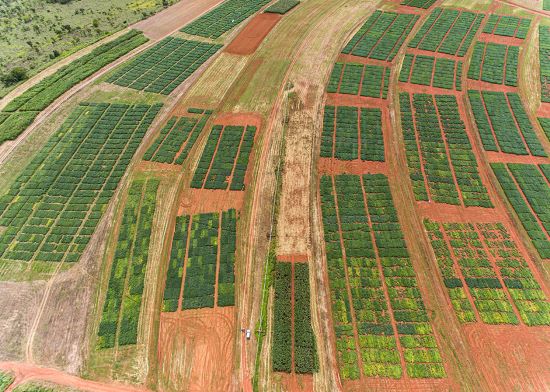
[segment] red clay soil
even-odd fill
[[[262,13],[253,18],[243,29],[227,47],[225,51],[228,53],[242,55],[248,55],[254,53],[269,33],[280,20],[282,16],[278,14],[268,13]]]
[[[330,158],[320,158],[318,162],[318,171],[322,174],[336,175],[341,174],[353,174],[357,175],[368,174],[384,174],[388,176],[389,170],[386,162],[375,162],[358,160],[346,161]]]
[[[518,87],[509,86],[502,84],[495,84],[487,82],[468,79],[468,89],[484,90],[507,93],[518,93]]]
[[[149,161],[140,161],[137,165],[136,171],[148,171],[171,172],[181,172],[182,166],[180,165],[164,163]]]
[[[550,369],[548,365],[550,348],[550,330],[546,327],[504,326],[492,326],[479,323],[463,326],[472,355],[482,373],[494,391],[547,391],[550,384]]]
[[[505,153],[501,152],[488,151],[484,154],[486,154],[487,158],[490,163],[512,163],[535,164],[550,164],[550,159],[547,157],[542,157],[526,155],[518,155]]]
[[[421,93],[435,95],[453,95],[457,96],[460,92],[453,90],[435,87],[410,83],[399,82],[399,90],[402,92],[407,92],[411,94]]]
[[[282,262],[290,262],[303,263],[307,263],[308,261],[308,255],[306,254],[287,254],[283,255],[277,255],[277,261]]]
[[[206,308],[173,313],[162,313],[160,322],[158,356],[159,366],[159,384],[161,390],[192,391],[231,391],[234,360],[235,307],[225,307],[214,309]]]
[[[257,113],[225,113],[217,115],[213,124],[218,125],[229,126],[227,125],[235,126],[252,125],[258,128],[257,132],[261,128],[262,122],[262,117]]]
[[[349,54],[340,54],[338,57],[337,62],[350,62],[364,64],[378,65],[380,66],[389,67],[393,64],[392,63],[387,61],[381,60],[372,59],[364,57],[356,56]]]
[[[220,190],[194,189],[189,189],[184,191],[180,202],[180,206],[177,215],[205,213],[215,211],[221,211],[229,209],[234,209],[241,210],[244,203],[244,192],[240,191]]]
[[[439,58],[443,58],[453,60],[459,60],[459,61],[463,60],[463,58],[458,56],[444,53],[432,52],[433,51],[424,50],[416,48],[407,48],[407,54],[420,55],[434,57]]]
[[[417,392],[430,392],[455,391],[459,391],[459,387],[452,387],[451,382],[447,379],[410,379],[412,378],[394,380],[387,378],[364,378],[357,380],[343,382],[343,389],[347,392],[362,392],[366,391],[373,392],[395,392],[399,391],[408,392],[412,391]]]
[[[502,212],[496,209],[477,207],[466,207],[441,203],[437,203],[422,201],[420,201],[416,203],[417,205],[417,212],[421,217],[440,222],[454,222],[469,223],[473,222],[484,223],[494,223],[502,221],[503,217]]]
[[[537,116],[539,117],[543,117],[550,118],[550,103],[541,103],[541,104],[537,111]]]
[[[309,374],[299,374],[291,373],[293,374],[280,373],[276,373],[281,376],[282,385],[286,388],[284,390],[288,392],[314,392],[313,379],[313,375]]]
[[[31,364],[12,362],[1,362],[0,369],[13,373],[15,377],[15,381],[7,391],[11,390],[21,384],[33,381],[42,381],[51,383],[76,389],[80,391],[107,392],[139,392],[150,391],[142,387],[136,387],[118,383],[104,383],[83,379],[54,369],[39,367]]]
[[[326,105],[343,106],[370,107],[381,107],[387,105],[387,100],[379,98],[365,97],[360,96],[356,95],[340,94],[327,94]]]
[[[485,42],[499,43],[500,44],[509,45],[520,46],[525,42],[524,39],[517,38],[497,35],[495,34],[489,34],[483,33],[478,37],[478,41]]]

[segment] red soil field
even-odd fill
[[[286,374],[280,373],[282,381],[286,391],[291,392],[314,392],[313,381],[313,376],[310,374]]]
[[[223,113],[215,117],[214,123],[216,125],[222,125],[226,126],[231,125],[237,126],[248,125],[252,125],[258,128],[257,133],[261,127],[262,123],[262,118],[259,114],[255,113]]]
[[[420,216],[434,221],[443,222],[457,222],[468,223],[472,222],[483,223],[493,223],[502,221],[503,217],[502,212],[496,209],[492,209],[479,207],[466,207],[441,203],[437,203],[422,201],[417,201],[417,211]]]
[[[277,255],[277,261],[284,262],[290,262],[307,263],[308,261],[308,255],[304,254],[286,254],[284,255]]]
[[[492,163],[513,163],[536,164],[546,164],[550,163],[550,159],[546,157],[531,156],[525,155],[518,155],[505,153],[501,152],[487,151],[486,154],[488,161]]]
[[[326,105],[345,106],[368,107],[381,107],[387,105],[387,100],[379,98],[366,97],[344,94],[327,94]]]
[[[416,84],[404,82],[399,82],[399,90],[402,92],[407,92],[411,94],[416,94],[421,93],[435,95],[453,95],[457,96],[460,92],[459,91],[441,88]]]
[[[494,91],[506,93],[513,92],[518,93],[518,87],[509,86],[502,84],[495,84],[487,82],[479,81],[468,79],[467,85],[469,89]]]
[[[345,381],[342,388],[347,392],[365,392],[363,391],[386,392],[390,391],[393,392],[401,391],[428,392],[459,391],[458,387],[453,388],[449,379],[419,379],[403,378],[398,380],[394,380],[386,378],[363,378],[359,380]]]
[[[550,117],[550,103],[542,103],[538,109],[537,112],[537,116],[540,117]]]
[[[234,209],[241,210],[244,203],[244,192],[240,191],[220,190],[192,189],[184,190],[177,215],[205,213],[215,211],[221,211],[234,208]]]
[[[337,60],[339,62],[351,62],[365,64],[377,65],[384,66],[386,67],[391,66],[392,63],[387,61],[372,59],[358,56],[356,56],[349,54],[340,54]]]
[[[482,42],[490,42],[502,44],[509,45],[521,46],[524,42],[524,40],[519,38],[510,37],[497,35],[495,34],[489,34],[483,33],[479,36],[478,40]]]
[[[433,52],[431,51],[415,48],[407,48],[407,52],[408,54],[419,55],[428,56],[438,58],[443,58],[453,60],[463,60],[463,58],[458,56],[444,53]]]
[[[254,53],[269,33],[279,21],[282,17],[281,15],[269,13],[262,13],[253,18],[227,47],[225,51],[228,53],[240,55],[248,55]]]
[[[389,170],[387,164],[384,162],[374,162],[358,160],[346,161],[330,158],[320,158],[318,162],[318,169],[321,174],[328,174],[332,175],[343,174],[353,174],[360,175],[369,173],[372,174],[383,174],[388,175]]]

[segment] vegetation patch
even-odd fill
[[[399,82],[407,82],[416,84],[461,91],[461,86],[462,66],[464,62],[441,58],[437,58],[430,56],[406,54],[399,78]]]
[[[300,0],[280,0],[275,3],[267,8],[264,12],[270,13],[285,14],[300,4]]]
[[[381,98],[386,99],[388,90],[390,74],[390,68],[374,65],[351,63],[336,63],[331,74],[327,90],[328,93],[335,93],[355,95],[359,95],[364,97]]]
[[[512,16],[491,14],[484,28],[483,33],[516,38],[525,39],[528,33],[531,23],[531,19],[525,18],[520,18]]]
[[[542,24],[539,27],[539,57],[540,69],[541,91],[541,98],[542,102],[550,102],[550,62],[546,60],[550,57],[550,27]],[[547,1],[550,2],[550,0],[545,0],[545,5]]]
[[[519,46],[506,45],[488,42],[476,42],[468,73],[468,78],[496,84],[504,84],[508,86],[517,86],[517,73],[519,53]]]

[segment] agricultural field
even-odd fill
[[[402,14],[391,12],[384,12],[376,10],[373,14],[358,31],[343,49],[342,53],[360,57],[363,57],[391,62],[401,47],[405,39],[414,26],[418,19],[418,15],[408,14]]]
[[[477,42],[474,47],[474,51],[468,72],[468,78],[485,82],[497,84],[503,84],[515,87],[517,86],[517,73],[519,53],[520,50],[518,46],[500,44],[488,42]]]
[[[481,180],[477,168],[477,161],[460,115],[456,98],[451,95],[437,95],[400,93],[402,131],[405,143],[408,166],[414,192],[417,200],[430,201],[449,204],[471,206],[492,207],[487,191]]]
[[[4,372],[0,371],[0,391],[3,392],[13,383],[14,377],[11,373]]]
[[[432,6],[435,2],[437,0],[406,0],[401,3],[402,5],[406,5],[412,7],[427,9]]]
[[[488,34],[522,39],[526,39],[531,23],[531,19],[525,18],[520,18],[512,16],[491,14],[483,30],[483,33]]]
[[[471,12],[449,9],[435,8],[413,39],[409,42],[409,47],[434,52],[464,57],[471,44],[478,29],[479,29],[485,15]]]
[[[327,88],[327,93],[334,93],[354,95],[359,95],[363,97],[379,98],[386,99],[389,85],[390,72],[390,68],[375,65],[351,63],[341,63],[339,62],[334,65]]]
[[[469,90],[468,94],[477,127],[485,151],[494,151],[518,155],[528,155],[546,157],[547,154],[540,141],[517,93],[508,93],[488,91],[481,91]]]
[[[377,161],[381,162],[385,161],[384,142],[382,128],[382,114],[380,109],[374,108],[363,108],[343,106],[325,106],[321,147],[321,157],[350,161],[359,159],[363,161]]]
[[[190,76],[205,62],[220,49],[221,45],[213,44],[197,41],[192,41],[174,37],[168,37],[128,63],[123,65],[110,76],[107,81],[121,86],[143,91],[166,95],[170,94],[174,90]]]
[[[268,13],[285,14],[300,4],[300,0],[280,0],[275,3],[267,8],[266,8],[265,12]]]
[[[140,32],[134,30],[108,43],[102,45],[95,49],[91,53],[80,58],[63,67],[51,76],[47,77],[10,102],[0,113],[0,144],[6,141],[15,139],[32,123],[38,114],[51,104],[64,93],[74,86],[116,59],[148,41],[146,37]]]
[[[245,178],[256,133],[258,127],[249,125],[245,126],[231,126],[215,125],[212,129],[208,140],[197,167],[190,186],[194,188],[215,189],[229,189],[235,191],[242,191],[245,187]]]
[[[463,62],[444,58],[436,58],[431,56],[406,54],[399,78],[400,82],[416,84],[459,91],[462,90],[461,81]]]
[[[550,209],[550,165],[546,164],[542,165],[516,164],[512,163],[508,164],[494,163],[492,168],[509,202],[519,218],[524,228],[538,252],[541,258],[550,258],[550,237],[549,233],[550,225],[550,217],[549,213]]]
[[[188,156],[191,149],[204,128],[211,114],[211,110],[207,110],[190,108],[188,113],[201,115],[198,117],[172,117],[161,130],[160,134],[146,152],[143,159],[147,161],[162,163],[181,165]]]
[[[550,64],[547,60],[550,56],[550,27],[546,25],[539,25],[539,57],[541,89],[541,98],[542,102],[550,102]]]

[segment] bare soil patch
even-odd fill
[[[517,38],[498,35],[494,34],[489,34],[483,33],[478,36],[478,41],[485,42],[490,42],[508,45],[520,46],[524,43],[524,39]]]
[[[215,211],[222,211],[234,208],[234,209],[241,210],[244,204],[245,192],[240,191],[220,190],[194,189],[189,189],[184,191],[179,205],[178,215],[205,213]]]
[[[495,84],[487,82],[468,79],[468,89],[483,90],[493,91],[507,93],[518,93],[518,87],[509,86],[502,84]]]
[[[417,203],[417,210],[419,215],[428,219],[441,222],[460,222],[469,223],[473,222],[484,223],[499,222],[503,219],[503,215],[500,210],[478,207],[466,207],[441,203],[437,203],[421,201]]]
[[[357,175],[368,174],[383,174],[388,175],[388,165],[384,162],[379,162],[363,161],[358,159],[350,161],[345,161],[332,158],[320,158],[318,161],[318,169],[321,174],[335,175],[342,174],[353,174]]]
[[[347,392],[373,391],[377,392],[398,391],[437,392],[454,390],[458,391],[460,389],[451,387],[451,382],[447,379],[411,379],[407,377],[398,380],[394,380],[386,378],[363,378],[359,380],[349,381],[344,382],[343,389]]]
[[[291,262],[304,263],[308,263],[309,258],[307,254],[283,254],[281,255],[277,255],[277,261],[282,262]]]
[[[280,376],[282,385],[285,391],[292,392],[314,392],[313,376],[310,374],[297,374],[293,373],[291,374],[281,373],[277,373],[277,376]]]
[[[540,117],[550,117],[550,103],[541,103],[541,104],[537,112],[537,116]]]
[[[254,53],[269,33],[280,20],[282,16],[277,14],[263,13],[253,18],[227,47],[226,52],[239,55],[248,55]]]
[[[488,161],[492,163],[512,163],[535,164],[546,164],[550,163],[550,159],[546,157],[542,157],[526,155],[519,155],[511,154],[500,152],[487,151],[486,154]]]
[[[326,105],[343,106],[370,107],[383,107],[387,105],[387,100],[379,98],[365,97],[352,95],[340,94],[327,94]]]
[[[364,57],[356,56],[348,54],[340,54],[338,57],[337,61],[340,62],[349,62],[365,64],[378,65],[388,67],[392,65],[391,62],[380,60],[373,59]]]
[[[460,93],[455,90],[452,90],[430,86],[420,85],[417,84],[400,82],[399,85],[399,90],[403,92],[407,92],[411,94],[415,94],[420,93],[436,95],[457,95]]]

